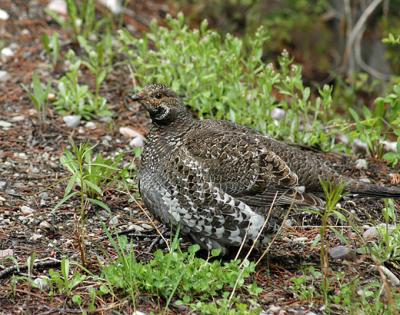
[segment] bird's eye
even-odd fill
[[[162,94],[161,93],[157,93],[156,95],[155,93],[155,98],[160,99],[162,98]]]

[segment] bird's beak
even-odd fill
[[[133,95],[129,98],[133,101],[140,101],[144,99],[143,94],[142,96],[139,92],[138,94]]]

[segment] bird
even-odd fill
[[[180,97],[166,85],[158,84],[146,85],[139,93],[130,96],[132,100],[140,103],[148,112],[152,122],[150,130],[145,140],[138,173],[139,189],[143,202],[147,209],[167,226],[175,229],[179,228],[181,233],[188,235],[202,248],[207,250],[220,249],[224,254],[231,248],[258,241],[260,233],[265,240],[270,240],[284,219],[287,208],[308,208],[323,209],[325,203],[321,180],[339,184],[344,182],[345,192],[358,197],[400,198],[400,188],[382,186],[362,182],[341,175],[328,162],[312,151],[271,138],[247,127],[228,121],[207,119],[201,120],[194,118]]]

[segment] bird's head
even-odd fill
[[[186,117],[188,114],[185,107],[180,99],[175,92],[168,88],[167,86],[159,84],[153,84],[147,86],[140,92],[132,96],[131,99],[138,102],[145,107],[145,108],[149,113],[153,123],[160,125],[168,125],[176,120],[181,117]]]

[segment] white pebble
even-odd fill
[[[283,119],[284,118],[286,113],[283,109],[279,108],[274,108],[271,113],[272,120],[273,119],[279,121]]]
[[[97,126],[96,125],[94,122],[89,121],[89,123],[88,121],[85,125],[85,128],[90,129],[96,129]]]
[[[294,239],[293,238],[293,242],[300,243],[307,241],[309,239],[306,237],[298,237]]]
[[[5,58],[8,58],[13,56],[14,55],[14,51],[9,47],[6,47],[2,49],[1,52],[1,56]]]
[[[4,11],[6,10],[0,9],[0,20],[7,20],[9,19],[9,15],[8,12]]]
[[[117,215],[116,215],[109,220],[109,224],[110,226],[114,226],[118,224],[119,220],[119,216]]]
[[[19,116],[15,116],[11,118],[11,121],[16,122],[23,121],[25,118],[25,116],[21,115],[17,115]]]
[[[99,2],[100,2],[108,8],[112,13],[117,14],[121,13],[122,9],[121,4],[119,0],[99,0]]]
[[[36,278],[33,282],[35,287],[41,290],[46,290],[48,287],[48,282],[47,278]]]
[[[39,227],[47,229],[50,229],[52,225],[48,222],[46,221],[42,221],[39,225]]]
[[[139,147],[143,147],[144,145],[144,141],[142,137],[138,136],[135,137],[129,142],[129,146],[134,147],[132,148]]]
[[[119,131],[124,137],[131,138],[138,136],[139,136],[143,137],[141,133],[131,128],[127,127],[121,127],[120,126]]]
[[[35,212],[35,210],[27,206],[21,206],[21,208],[20,209],[23,214],[27,215],[31,214]]]
[[[33,233],[31,237],[30,236],[29,240],[34,241],[35,241],[42,238],[44,236],[42,235],[37,233]]]
[[[349,140],[347,136],[343,134],[338,134],[336,138],[339,143],[348,144],[349,142]]]
[[[366,160],[364,159],[358,159],[357,161],[356,159],[355,168],[356,168],[360,170],[364,169],[365,171],[368,167],[368,164]]]
[[[66,115],[68,116],[64,116],[63,119],[67,127],[74,128],[78,127],[80,123],[81,117],[82,116],[76,115]]]
[[[12,125],[10,122],[6,121],[0,120],[0,127],[3,128],[10,128]]]
[[[65,1],[66,0],[53,0],[48,4],[47,8],[52,11],[58,13],[62,15],[67,15],[67,5]]]
[[[381,141],[381,144],[383,144],[385,152],[397,152],[397,144],[398,144],[397,142],[389,141]]]
[[[10,76],[7,71],[1,70],[0,71],[0,82],[4,82],[10,79]]]

